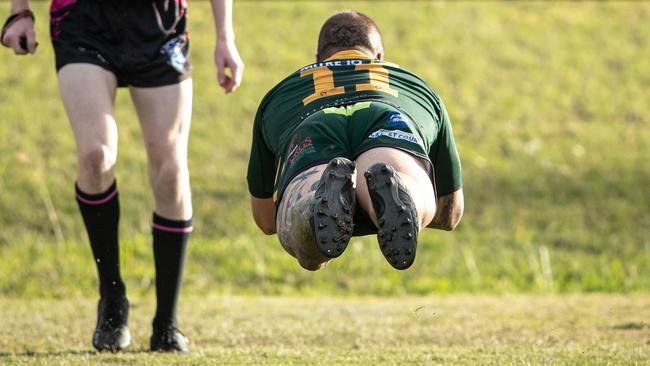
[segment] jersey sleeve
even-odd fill
[[[434,174],[438,197],[446,195],[454,192],[462,187],[462,171],[460,159],[456,147],[450,119],[444,105],[440,101],[440,127],[436,138],[429,155],[434,167]]]
[[[273,196],[274,184],[276,167],[275,166],[276,159],[275,155],[269,147],[264,136],[263,125],[263,109],[260,107],[256,115],[253,127],[252,142],[247,175],[248,188],[251,195],[258,198],[269,198]]]

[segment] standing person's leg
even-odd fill
[[[186,248],[192,229],[192,209],[187,154],[191,115],[192,93],[192,80],[188,79],[177,84],[158,87],[144,88],[130,87],[131,93],[140,121],[148,157],[148,172],[155,199],[155,208],[153,216],[153,245],[156,273],[156,285],[157,309],[153,324],[154,331],[151,339],[151,350],[187,352],[187,340],[177,328],[176,307],[180,289]]]
[[[98,66],[82,63],[73,63],[62,67],[58,73],[60,93],[73,130],[77,149],[78,165],[78,174],[76,188],[76,197],[86,228],[98,271],[101,297],[98,312],[98,322],[93,338],[93,345],[100,350],[119,350],[125,348],[130,343],[130,335],[126,325],[128,314],[128,303],[125,296],[125,287],[120,274],[118,237],[119,201],[113,170],[117,155],[117,128],[113,114],[114,101],[117,84],[115,77],[112,73]]]
[[[414,261],[419,229],[425,227],[433,219],[436,209],[436,204],[433,186],[421,159],[396,148],[378,147],[362,153],[356,160],[359,171],[364,173],[357,176],[357,197],[359,206],[367,212],[369,216],[378,227],[378,239],[382,252],[387,259],[396,269],[407,269]]]
[[[98,194],[110,187],[114,180],[113,170],[117,155],[117,128],[114,117],[114,102],[117,85],[115,77],[112,73],[98,66],[80,63],[65,65],[58,73],[59,86],[61,96],[73,130],[77,149],[78,163],[78,177],[77,182],[78,188],[89,194]]]

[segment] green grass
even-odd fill
[[[641,2],[582,3],[496,2],[235,2],[235,23],[238,45],[247,67],[241,89],[226,97],[216,84],[212,56],[214,33],[207,2],[191,1],[190,18],[195,95],[190,157],[195,211],[195,231],[187,261],[180,317],[182,328],[192,340],[192,355],[159,355],[146,352],[153,308],[153,264],[149,238],[152,198],[147,186],[145,155],[136,117],[125,89],[119,92],[116,104],[120,144],[117,172],[122,202],[121,257],[132,306],[130,324],[134,337],[133,347],[122,355],[93,353],[89,344],[95,317],[96,275],[73,194],[76,161],[71,131],[58,96],[52,51],[47,40],[47,2],[33,2],[40,45],[37,55],[20,59],[1,49],[0,100],[0,320],[0,364],[120,364],[393,365],[650,365],[650,297],[650,105],[650,4]],[[456,232],[427,231],[422,236],[415,266],[404,272],[393,271],[380,254],[373,237],[355,238],[346,253],[317,274],[301,270],[273,238],[260,234],[251,220],[245,177],[253,115],[264,93],[284,76],[312,60],[319,26],[335,9],[363,10],[377,21],[384,34],[387,59],[417,72],[439,91],[451,114],[464,169],[465,217]],[[0,2],[0,14],[8,13],[8,2]],[[580,294],[576,292],[609,292],[625,294]]]
[[[86,299],[36,300],[27,303],[22,299],[0,298],[0,324],[0,361],[3,365],[22,364],[48,364],[87,365],[91,364],[140,365],[178,364],[187,365],[219,364],[224,365],[468,365],[650,365],[650,298],[646,295],[595,295],[542,296],[518,295],[496,296],[473,296],[455,295],[431,297],[376,298],[212,297],[190,297],[182,300],[180,320],[192,346],[191,355],[160,355],[147,352],[152,306],[151,297],[132,299],[130,326],[133,336],[132,348],[122,354],[98,354],[92,351],[90,341],[94,319],[94,302]]]
[[[186,294],[338,294],[395,295],[458,292],[562,292],[591,291],[622,292],[646,291],[650,286],[650,62],[649,2],[583,3],[291,2],[236,2],[235,13],[236,40],[247,67],[242,88],[228,97],[216,86],[212,55],[214,35],[207,2],[191,2],[190,17],[195,96],[190,158],[195,210],[195,232],[188,259],[185,286]],[[312,60],[319,27],[329,14],[340,8],[355,8],[370,14],[383,29],[387,59],[421,74],[441,95],[451,114],[464,169],[465,217],[456,232],[427,231],[422,236],[415,266],[405,273],[392,271],[382,258],[372,237],[355,240],[347,253],[319,274],[306,273],[284,253],[275,239],[258,233],[251,219],[245,177],[253,115],[263,94],[284,76]],[[34,2],[40,46],[36,56],[19,58],[3,50],[0,96],[0,264],[0,295],[43,297],[89,296],[95,293],[94,269],[73,194],[76,160],[71,132],[58,96],[52,52],[47,40],[47,2]],[[117,173],[123,207],[121,232],[124,273],[131,293],[150,294],[153,274],[149,238],[152,198],[147,186],[145,153],[135,115],[126,90],[119,91],[117,101],[120,146]],[[7,14],[8,2],[1,2],[0,14]]]

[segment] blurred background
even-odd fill
[[[234,18],[237,45],[246,65],[243,84],[237,92],[226,96],[218,86],[212,61],[215,35],[208,1],[191,1],[189,12],[195,97],[190,146],[190,164],[193,192],[195,229],[186,264],[184,294],[394,295],[469,292],[492,293],[529,292],[553,293],[647,291],[650,287],[650,29],[650,3],[438,2],[235,1]],[[345,254],[318,273],[303,271],[274,238],[263,235],[252,222],[245,179],[253,117],[263,95],[286,75],[313,61],[319,27],[337,9],[358,9],[373,18],[383,31],[387,59],[420,75],[440,94],[450,113],[463,166],[465,213],[459,228],[451,233],[428,229],[422,234],[415,265],[404,273],[393,270],[382,257],[374,237],[354,238]],[[8,48],[0,51],[0,295],[26,297],[94,296],[97,287],[95,268],[74,197],[76,161],[73,137],[59,96],[48,29],[48,1],[32,1],[40,47],[34,57],[14,57]],[[150,239],[152,196],[148,185],[145,154],[137,119],[126,88],[119,90],[116,105],[120,144],[116,171],[121,198],[121,261],[130,294],[153,295],[154,273]],[[0,2],[0,15],[9,13],[9,2]]]

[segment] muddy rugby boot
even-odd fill
[[[153,329],[153,333],[150,339],[150,350],[156,352],[170,352],[185,353],[189,352],[189,346],[188,348],[189,340],[175,325],[167,324],[169,325],[159,326],[154,325]]]
[[[353,219],[356,203],[356,196],[352,181],[352,177],[356,166],[354,162],[344,158],[334,158],[328,164],[319,182],[312,202],[310,222],[314,240],[317,247],[323,255],[329,258],[334,258],[340,256],[346,248],[352,235],[353,229]]]
[[[116,352],[124,349],[129,346],[131,339],[130,332],[127,325],[129,306],[128,300],[124,297],[116,299],[100,299],[98,306],[98,318],[96,328],[93,335],[92,342],[93,346],[99,351],[107,351]]]
[[[392,166],[385,163],[379,163],[370,167],[364,174],[367,183],[370,196],[377,218],[377,222],[379,227],[377,235],[379,245],[383,255],[394,268],[402,270],[411,266],[415,258],[418,234],[418,218],[415,205],[401,180]]]

